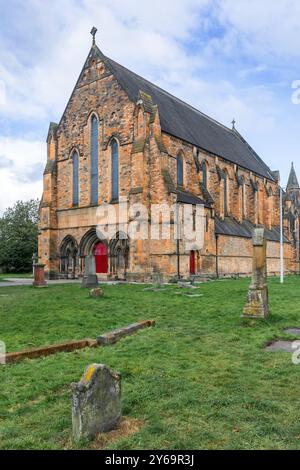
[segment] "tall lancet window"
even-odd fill
[[[72,155],[73,167],[73,206],[78,206],[79,202],[79,158],[78,153],[75,149]]]
[[[117,200],[119,199],[119,148],[118,143],[114,138],[111,143],[111,161],[112,183],[112,200],[116,201]]]
[[[226,172],[224,178],[223,182],[224,186],[223,187],[224,193],[223,198],[224,196],[224,216],[227,216],[228,214],[228,190],[227,192],[228,186],[228,182]]]
[[[98,204],[98,119],[94,115],[91,122],[91,204]]]
[[[242,196],[241,207],[241,211],[242,219],[244,220],[246,216],[245,209],[245,183],[243,179],[242,182],[241,188]]]
[[[179,186],[183,186],[183,158],[181,154],[178,154],[177,157],[177,185]]]
[[[203,186],[206,190],[207,188],[207,168],[206,163],[204,160],[202,164],[203,181]]]

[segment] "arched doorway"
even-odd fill
[[[85,233],[80,242],[79,249],[79,254],[81,262],[81,272],[84,273],[85,269],[85,260],[88,255],[95,255],[94,251],[99,243],[105,246],[105,248],[98,248],[97,252],[97,256],[104,256],[108,254],[108,249],[106,243],[102,237],[98,236],[96,228],[94,227],[89,230],[89,231]],[[99,264],[100,260],[98,260],[98,269],[101,268]],[[107,274],[107,268],[105,272]],[[103,274],[100,271],[99,274]],[[104,260],[102,258],[102,263]]]
[[[129,265],[129,241],[127,235],[119,231],[111,241],[109,245],[110,251],[110,275],[118,279],[126,279],[126,276]]]
[[[62,242],[60,248],[60,272],[64,277],[68,279],[68,278],[75,279],[78,273],[78,248],[76,240],[71,236],[67,236]]]
[[[190,254],[190,275],[195,275],[196,273],[196,255],[195,251],[191,251]]]
[[[96,272],[98,274],[106,274],[108,271],[108,251],[107,246],[101,241],[95,244],[93,251],[93,254],[95,258]]]

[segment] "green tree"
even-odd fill
[[[32,267],[32,255],[37,252],[38,220],[38,214],[39,200],[31,200],[26,202],[19,201],[12,207],[6,210],[0,220],[0,266],[4,271],[17,273],[30,271]]]

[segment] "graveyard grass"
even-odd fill
[[[144,330],[111,346],[59,354],[45,358],[0,367],[0,449],[61,449],[97,447],[97,443],[90,444],[85,442],[75,445],[71,438],[71,401],[70,384],[79,380],[86,366],[91,363],[103,363],[122,374],[123,416],[143,421],[143,426],[130,437],[119,436],[116,440],[105,445],[109,449],[300,449],[300,366],[293,366],[290,353],[267,353],[263,348],[267,342],[278,338],[297,339],[282,333],[282,328],[300,326],[300,277],[288,277],[283,287],[276,278],[269,280],[271,316],[267,321],[245,321],[240,318],[250,280],[227,280],[200,285],[199,291],[186,291],[190,293],[202,293],[203,297],[188,298],[173,285],[160,292],[144,292],[144,286],[134,285],[104,286],[105,298],[89,299],[88,292],[77,285],[51,286],[47,289],[36,290],[31,287],[0,287],[0,340],[5,341],[8,352],[74,339],[93,338],[100,334],[142,319],[155,319],[158,325],[154,328]]]
[[[11,274],[13,273],[5,274],[0,274],[0,282],[10,281],[8,280],[11,278],[22,279],[26,279],[33,278],[32,272],[30,273],[23,273]]]

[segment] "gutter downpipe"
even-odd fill
[[[219,278],[219,264],[218,259],[219,255],[218,250],[218,244],[219,236],[220,235],[216,234],[216,275],[218,280]]]

